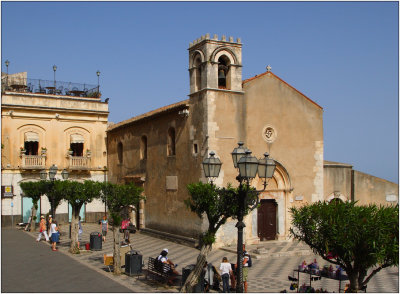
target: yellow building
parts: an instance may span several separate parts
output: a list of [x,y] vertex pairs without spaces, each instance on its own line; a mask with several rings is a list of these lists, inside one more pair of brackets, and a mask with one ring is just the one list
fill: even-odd
[[[1,112],[2,132],[1,136],[2,147],[1,158],[2,180],[2,226],[27,221],[30,215],[32,201],[28,198],[22,196],[19,184],[24,181],[36,181],[40,179],[39,173],[42,169],[48,172],[50,167],[54,164],[58,167],[57,179],[61,179],[61,170],[66,169],[69,173],[69,179],[80,181],[88,180],[104,181],[106,174],[107,156],[105,138],[108,121],[108,101],[101,102],[98,85],[78,84],[65,82],[40,80],[27,78],[27,73],[18,73],[11,75],[2,74],[2,107]],[[85,221],[97,221],[104,213],[104,204],[99,200],[95,200],[82,208],[81,215]],[[59,222],[68,222],[71,216],[71,210],[67,202],[63,202],[57,207],[56,215]],[[41,197],[38,214],[45,214],[49,212],[50,206],[46,196]]]

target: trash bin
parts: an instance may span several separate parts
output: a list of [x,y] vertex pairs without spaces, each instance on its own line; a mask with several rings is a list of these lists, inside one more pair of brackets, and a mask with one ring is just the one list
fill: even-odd
[[[190,273],[194,270],[195,266],[195,264],[190,264],[182,269],[182,287]],[[205,276],[201,275],[198,282],[193,289],[193,292],[196,293],[203,293],[204,291],[204,277]]]
[[142,260],[142,256],[139,251],[134,250],[130,250],[132,251],[128,251],[125,255],[125,273],[128,275],[140,275],[142,272],[142,265],[143,267]]
[[102,235],[98,232],[92,232],[90,235],[90,249],[93,251],[97,251],[102,250]]

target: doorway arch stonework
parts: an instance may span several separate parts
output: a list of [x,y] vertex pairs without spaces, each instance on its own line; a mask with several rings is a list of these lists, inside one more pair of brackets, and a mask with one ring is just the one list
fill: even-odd
[[[283,240],[288,238],[288,233],[290,225],[290,220],[288,212],[289,200],[292,195],[293,190],[289,174],[284,166],[276,160],[276,168],[273,177],[269,180],[265,191],[261,193],[259,197],[260,201],[265,200],[273,200],[277,203],[276,212],[276,240]],[[246,233],[246,244],[256,244],[260,242],[259,236],[261,228],[258,227],[258,209],[254,209],[246,218],[246,224],[247,228]],[[257,190],[261,190],[263,186],[262,179],[256,178],[252,184],[257,187]]]

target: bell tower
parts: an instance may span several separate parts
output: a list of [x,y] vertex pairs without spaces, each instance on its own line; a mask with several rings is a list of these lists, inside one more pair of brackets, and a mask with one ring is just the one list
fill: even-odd
[[[201,164],[203,158],[208,157],[209,151],[214,151],[222,162],[231,162],[231,154],[225,150],[231,150],[237,146],[237,142],[246,140],[246,126],[245,111],[246,107],[242,85],[242,45],[239,37],[235,42],[232,36],[227,39],[224,35],[220,40],[216,34],[211,40],[209,33],[189,44],[189,64],[190,86],[189,102],[190,106],[191,135],[194,143],[200,145],[200,154],[198,163],[200,178],[205,179]],[[222,167],[221,174],[225,175],[218,178],[217,185],[225,185],[229,179],[234,179],[236,170],[230,170],[227,164]]]
[[231,91],[242,91],[242,59],[241,57],[242,45],[239,37],[234,43],[233,37],[229,37],[228,41],[224,35],[219,41],[217,34],[211,39],[209,33],[189,44],[189,63],[190,85],[190,95],[200,91],[217,89]]

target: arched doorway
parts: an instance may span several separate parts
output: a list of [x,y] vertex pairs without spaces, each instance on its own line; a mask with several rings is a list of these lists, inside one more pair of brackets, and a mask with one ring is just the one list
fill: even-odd
[[[288,172],[282,164],[276,161],[276,168],[273,176],[269,181],[266,190],[260,194],[260,204],[256,212],[257,217],[253,224],[258,228],[253,233],[257,233],[257,238],[261,241],[266,241],[280,239],[287,239],[288,223],[288,213],[289,197],[292,193],[293,190]],[[258,179],[257,189],[262,189],[262,181]]]

